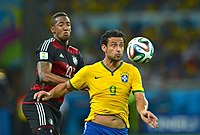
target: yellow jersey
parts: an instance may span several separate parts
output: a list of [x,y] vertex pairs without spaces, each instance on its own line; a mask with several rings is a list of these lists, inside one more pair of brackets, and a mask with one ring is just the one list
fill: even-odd
[[69,80],[71,86],[75,89],[80,90],[86,88],[84,87],[89,87],[88,91],[90,96],[90,112],[88,118],[84,120],[86,121],[90,121],[94,119],[97,114],[106,115],[114,115],[122,119],[126,124],[127,128],[129,128],[130,127],[128,119],[128,113],[129,115],[128,106],[128,100],[130,93],[131,89],[134,92],[144,92],[144,89],[142,85],[142,81],[141,76],[139,71],[136,67],[132,65],[122,61],[118,68],[115,69],[117,70],[111,71],[106,67],[102,61],[98,61],[100,62],[95,63],[92,65],[87,65],[85,66],[77,72],[73,78]]

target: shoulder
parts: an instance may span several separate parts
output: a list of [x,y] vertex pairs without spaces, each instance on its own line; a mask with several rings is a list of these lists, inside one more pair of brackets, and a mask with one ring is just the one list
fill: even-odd
[[96,63],[88,65],[86,65],[83,67],[82,68],[82,69],[92,71],[93,69],[96,70],[97,68],[97,66],[98,68],[101,63],[102,62],[96,62]]
[[123,65],[127,67],[131,67],[131,68],[135,67],[135,66],[129,63],[123,61]]
[[44,40],[43,39],[42,45],[47,45],[55,41],[55,39],[53,38],[49,38]]
[[123,62],[123,65],[127,68],[131,69],[132,70],[137,70],[139,69],[135,66],[129,63],[125,62]]
[[98,67],[102,66],[102,62],[101,61],[97,61],[99,62],[96,62],[90,65],[91,68],[96,69],[96,67]]
[[67,49],[69,53],[74,54],[79,54],[79,50],[76,48],[72,46],[68,46],[68,49]]
[[43,41],[40,45],[40,46],[39,50],[42,51],[47,51],[48,49],[51,45],[51,43],[55,41],[55,39],[53,38],[49,38],[44,40]]

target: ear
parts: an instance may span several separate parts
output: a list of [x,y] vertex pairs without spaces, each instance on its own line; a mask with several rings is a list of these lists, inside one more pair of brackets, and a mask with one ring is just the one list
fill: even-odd
[[55,29],[52,25],[50,29],[53,34],[57,33],[55,31]]
[[106,53],[107,49],[106,45],[104,44],[102,44],[101,49],[102,47],[102,51]]

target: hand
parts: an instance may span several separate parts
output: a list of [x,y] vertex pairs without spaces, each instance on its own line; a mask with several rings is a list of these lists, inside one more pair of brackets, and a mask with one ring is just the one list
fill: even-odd
[[51,97],[51,93],[49,92],[44,91],[40,91],[36,93],[35,92],[33,99],[37,99],[37,101],[41,101],[39,100],[45,101],[49,100]]
[[143,111],[141,114],[141,119],[146,123],[152,128],[157,128],[158,126],[158,119],[152,112],[148,111]]

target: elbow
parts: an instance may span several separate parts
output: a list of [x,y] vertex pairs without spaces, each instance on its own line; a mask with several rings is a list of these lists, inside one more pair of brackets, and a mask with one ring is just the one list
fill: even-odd
[[49,80],[47,76],[47,73],[42,72],[39,74],[39,78],[40,82],[45,83],[49,82]]

